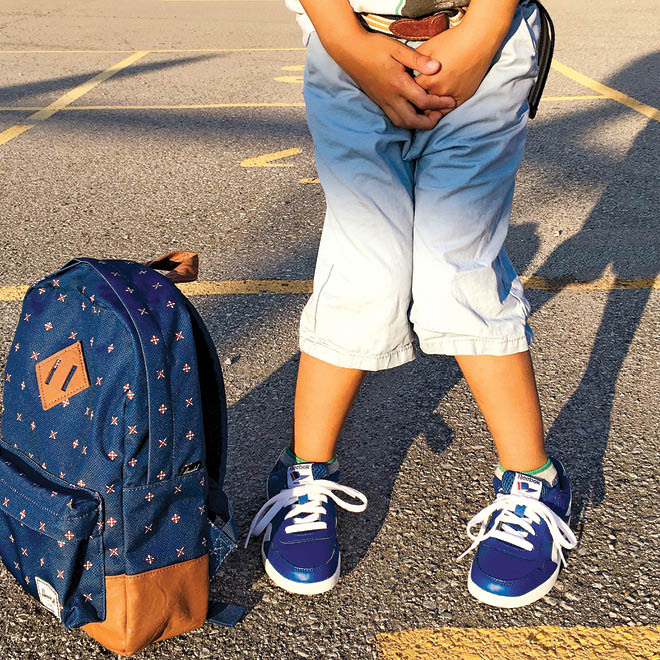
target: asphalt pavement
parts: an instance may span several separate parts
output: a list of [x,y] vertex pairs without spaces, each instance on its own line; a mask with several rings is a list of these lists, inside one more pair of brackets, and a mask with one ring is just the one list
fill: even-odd
[[[423,355],[403,368],[368,375],[337,448],[345,483],[366,493],[370,505],[364,514],[340,514],[343,576],[334,591],[310,599],[279,591],[263,574],[258,541],[233,553],[212,585],[215,597],[247,605],[246,618],[233,630],[209,626],[148,648],[135,658],[336,659],[541,657],[554,658],[660,658],[660,428],[658,342],[660,338],[660,192],[660,41],[658,0],[582,2],[546,0],[558,28],[556,60],[570,69],[553,69],[537,119],[530,124],[526,158],[520,171],[507,249],[518,271],[527,277],[535,340],[533,351],[550,451],[564,462],[574,486],[574,528],[580,540],[551,595],[526,608],[507,612],[476,603],[466,591],[468,561],[454,561],[469,544],[465,523],[491,501],[490,482],[496,458],[487,429],[453,359]],[[306,127],[300,79],[304,56],[299,30],[282,0],[39,0],[5,0],[0,8],[0,242],[4,264],[0,276],[0,365],[4,366],[20,308],[20,289],[76,256],[149,259],[179,248],[199,252],[203,281],[311,280],[324,212],[323,190],[316,184],[312,142]],[[297,324],[307,293],[194,296],[222,359],[229,401],[230,452],[227,482],[242,538],[264,499],[265,476],[290,434],[297,359]],[[114,657],[79,630],[66,631],[1,568],[0,656],[9,659]],[[539,646],[528,640],[551,627],[574,631],[575,648],[550,640]],[[526,632],[519,644],[488,635],[501,629]],[[80,87],[132,56],[135,60],[101,82]],[[55,102],[57,111],[45,118],[30,116]]]

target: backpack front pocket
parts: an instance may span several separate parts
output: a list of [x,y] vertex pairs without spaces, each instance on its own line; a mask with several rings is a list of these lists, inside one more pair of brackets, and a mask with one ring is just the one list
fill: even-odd
[[69,628],[103,620],[105,616],[105,578],[102,533],[102,506],[100,496],[93,491],[72,485],[50,474],[32,461],[7,449],[3,442],[0,451],[0,524],[0,555],[7,568],[29,594],[37,599]]

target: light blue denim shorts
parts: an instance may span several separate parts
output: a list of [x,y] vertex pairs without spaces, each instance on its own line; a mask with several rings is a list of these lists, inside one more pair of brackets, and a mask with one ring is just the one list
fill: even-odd
[[326,196],[327,210],[315,269],[313,294],[304,309],[300,324],[300,347],[303,352],[338,366],[377,371],[403,364],[415,358],[414,335],[425,353],[455,355],[506,355],[526,351],[533,336],[527,321],[530,309],[521,283],[503,247],[509,224],[515,177],[523,155],[528,117],[527,96],[537,74],[538,11],[533,3],[520,3],[506,38],[477,93],[427,132],[396,128],[327,53],[313,32],[307,50],[304,90],[308,123],[314,141],[317,170]]

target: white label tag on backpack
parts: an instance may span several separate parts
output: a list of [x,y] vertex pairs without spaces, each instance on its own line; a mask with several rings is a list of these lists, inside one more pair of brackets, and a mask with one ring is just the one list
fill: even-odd
[[44,607],[52,613],[60,620],[60,612],[59,597],[56,590],[47,582],[35,575],[35,582],[37,589],[40,602],[44,605]]
[[287,484],[289,488],[302,485],[305,482],[309,482],[313,481],[313,464],[309,463],[302,464],[297,464],[289,467],[287,473]]
[[511,490],[511,495],[519,495],[539,500],[541,496],[543,482],[541,480],[531,476],[519,473],[516,473]]

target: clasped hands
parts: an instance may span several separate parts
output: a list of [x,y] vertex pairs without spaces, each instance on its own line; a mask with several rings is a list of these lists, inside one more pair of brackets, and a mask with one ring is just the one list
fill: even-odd
[[359,42],[335,58],[358,85],[385,113],[396,126],[409,129],[430,130],[445,116],[470,98],[475,92],[486,74],[493,54],[480,47],[458,25],[426,41],[415,50],[388,36],[365,32]]

